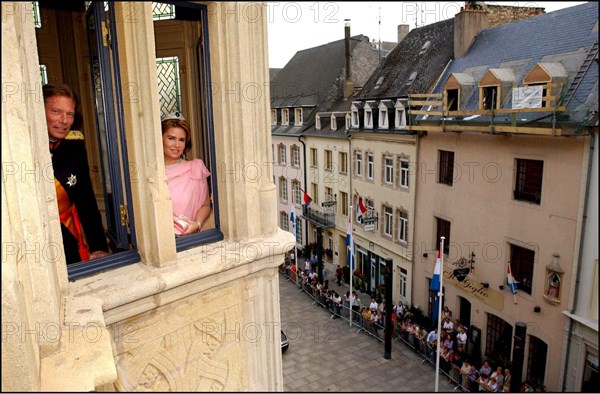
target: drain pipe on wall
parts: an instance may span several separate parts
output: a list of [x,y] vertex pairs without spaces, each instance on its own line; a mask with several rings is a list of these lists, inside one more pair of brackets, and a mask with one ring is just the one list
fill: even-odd
[[[306,161],[306,146],[304,141],[303,140],[303,136],[301,133],[298,137],[298,141],[303,145],[303,175],[304,189],[306,192],[307,188],[307,181],[306,168],[307,170]],[[307,245],[308,243],[308,226],[305,221],[305,224],[303,228],[306,242]],[[303,207],[303,203],[301,199],[301,204]],[[298,256],[295,257],[298,259]]]
[[[573,305],[569,313],[573,316],[577,309],[578,299],[581,271],[583,251],[587,218],[587,213],[589,201],[589,197],[590,181],[593,162],[593,155],[595,147],[595,133],[588,128],[588,133],[591,139],[590,143],[587,174],[587,178],[585,191],[583,213],[579,246],[579,247],[574,294]],[[565,356],[565,364],[563,374],[562,391],[565,392],[566,388],[568,373],[571,346],[574,323],[574,319],[570,316],[569,328],[567,338],[567,342]]]

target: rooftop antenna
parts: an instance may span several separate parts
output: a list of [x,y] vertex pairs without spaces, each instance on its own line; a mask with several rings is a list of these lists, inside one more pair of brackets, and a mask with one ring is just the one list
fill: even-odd
[[381,7],[379,7],[379,23],[378,21],[379,27],[379,59],[381,62],[381,44],[382,46],[381,37]]
[[418,28],[419,27],[418,20],[419,10],[418,3],[414,3],[416,4],[415,23],[415,28]]

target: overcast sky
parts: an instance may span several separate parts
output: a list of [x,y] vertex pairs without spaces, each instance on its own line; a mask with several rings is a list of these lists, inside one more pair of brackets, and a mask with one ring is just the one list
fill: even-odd
[[[453,17],[464,4],[464,0],[459,2],[267,2],[269,68],[283,68],[297,51],[321,45],[344,38],[344,19],[351,19],[351,36],[363,34],[372,40],[397,41],[397,25],[408,24],[411,30],[418,26],[434,23]],[[488,2],[487,4],[516,6],[543,7],[547,13],[586,2]]]

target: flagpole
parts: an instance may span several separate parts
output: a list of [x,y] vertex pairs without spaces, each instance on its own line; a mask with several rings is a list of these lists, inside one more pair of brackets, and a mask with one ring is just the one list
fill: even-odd
[[435,384],[435,392],[439,392],[439,370],[440,354],[441,332],[442,310],[443,283],[444,270],[443,257],[444,243],[445,237],[441,237],[440,245],[441,267],[439,277],[440,275],[440,285],[438,293],[438,324],[437,331],[438,329],[437,342],[436,369]]
[[353,309],[353,303],[351,300],[353,289],[353,274],[352,263],[354,251],[353,227],[353,222],[352,218],[353,212],[353,208],[350,204],[348,213],[350,216],[350,240],[351,238],[350,250],[346,252],[350,253],[350,257],[349,262],[350,266],[349,269],[350,273],[349,292],[350,290],[349,299],[349,304],[350,308],[349,315],[349,326],[352,327]]
[[295,191],[292,191],[292,194],[291,199],[292,203],[290,209],[290,216],[293,212],[293,217],[294,219],[292,225],[292,229],[293,227],[295,241],[294,244],[294,261],[296,270],[295,272],[295,276],[294,280],[296,285],[298,284],[298,256],[296,235],[297,231],[296,222],[295,202],[294,195]]

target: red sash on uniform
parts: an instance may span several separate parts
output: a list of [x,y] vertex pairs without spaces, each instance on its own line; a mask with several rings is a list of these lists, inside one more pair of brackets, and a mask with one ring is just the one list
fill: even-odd
[[82,261],[88,261],[90,256],[89,248],[85,241],[80,220],[75,206],[71,204],[67,192],[56,178],[54,178],[58,202],[59,213],[61,222],[77,240],[79,248],[79,253]]

